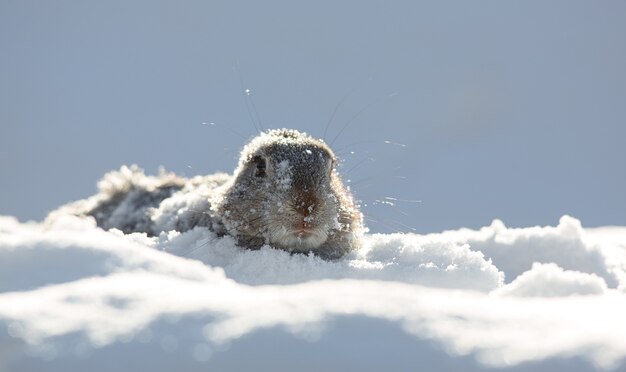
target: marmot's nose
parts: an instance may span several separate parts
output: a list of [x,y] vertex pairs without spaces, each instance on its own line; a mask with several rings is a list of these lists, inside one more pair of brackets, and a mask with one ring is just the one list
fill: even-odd
[[314,212],[315,208],[318,203],[317,197],[315,196],[313,192],[308,191],[304,191],[299,193],[296,198],[295,203],[295,208],[298,213],[305,217],[310,216]]

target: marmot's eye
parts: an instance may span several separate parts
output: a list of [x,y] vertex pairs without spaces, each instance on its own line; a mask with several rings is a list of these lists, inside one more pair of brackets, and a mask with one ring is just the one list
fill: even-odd
[[255,177],[265,177],[266,175],[266,161],[263,157],[259,156],[256,156],[252,158],[252,162],[254,162],[256,166],[256,168],[254,174]]
[[329,176],[332,176],[332,173],[335,167],[335,161],[333,158],[329,163],[329,170],[328,172]]

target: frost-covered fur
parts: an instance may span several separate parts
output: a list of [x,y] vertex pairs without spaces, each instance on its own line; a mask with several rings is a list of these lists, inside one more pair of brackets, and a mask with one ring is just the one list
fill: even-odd
[[228,231],[238,239],[240,246],[259,247],[266,244],[293,252],[313,252],[327,258],[339,257],[359,246],[359,237],[362,227],[362,216],[334,168],[336,161],[335,155],[326,144],[298,131],[282,129],[269,131],[256,137],[242,150],[238,166],[230,185],[220,200],[216,200],[216,210]]
[[334,168],[336,160],[332,150],[321,141],[294,130],[281,129],[263,132],[243,148],[235,175],[215,174],[187,179],[163,172],[156,176],[147,176],[137,166],[123,167],[118,171],[108,173],[98,184],[100,192],[93,197],[67,205],[52,213],[50,217],[66,213],[93,216],[100,227],[107,229],[115,228],[127,233],[142,232],[152,236],[172,230],[183,232],[202,225],[221,235],[229,234],[236,238],[240,246],[256,249],[266,244],[292,252],[312,252],[325,258],[337,258],[359,247],[362,227],[362,216]]

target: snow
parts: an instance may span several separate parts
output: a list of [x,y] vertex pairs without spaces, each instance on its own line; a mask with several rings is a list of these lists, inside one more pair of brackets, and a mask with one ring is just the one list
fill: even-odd
[[11,216],[0,217],[0,371],[43,370],[50,371],[169,370],[363,370],[465,370],[624,370],[626,360],[626,227],[585,228],[574,217],[564,216],[555,227],[508,228],[499,220],[479,230],[462,229],[434,234],[365,234],[363,249],[337,261],[326,261],[312,255],[294,254],[268,247],[255,251],[238,248],[231,237],[218,238],[204,227],[181,233],[172,230],[153,237],[137,233],[125,235],[119,230],[103,231],[90,219],[60,214],[44,222],[21,223]]

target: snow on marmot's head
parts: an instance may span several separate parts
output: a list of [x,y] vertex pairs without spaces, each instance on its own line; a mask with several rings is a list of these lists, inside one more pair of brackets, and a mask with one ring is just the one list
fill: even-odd
[[240,245],[251,248],[259,248],[265,244],[292,252],[312,252],[325,258],[337,258],[357,248],[362,227],[362,216],[335,170],[336,158],[331,149],[322,141],[295,130],[279,129],[264,132],[251,140],[243,149],[232,182],[217,202],[217,213],[221,218],[228,233],[236,237]]

